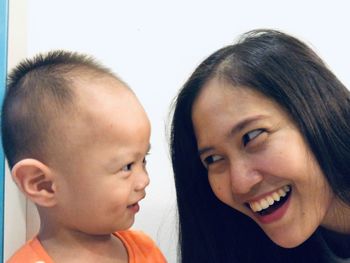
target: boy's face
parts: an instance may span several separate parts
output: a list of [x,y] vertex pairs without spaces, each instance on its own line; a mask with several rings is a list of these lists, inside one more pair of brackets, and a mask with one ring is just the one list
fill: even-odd
[[62,147],[55,157],[55,161],[52,167],[57,179],[55,189],[58,201],[55,212],[61,227],[89,234],[109,234],[118,230],[128,229],[133,223],[135,214],[139,208],[138,204],[145,196],[145,188],[149,183],[149,179],[145,165],[145,158],[150,146],[150,124],[146,114],[134,94],[119,82],[110,78],[105,78],[94,81],[78,81],[77,111],[74,117],[66,119],[64,123]]

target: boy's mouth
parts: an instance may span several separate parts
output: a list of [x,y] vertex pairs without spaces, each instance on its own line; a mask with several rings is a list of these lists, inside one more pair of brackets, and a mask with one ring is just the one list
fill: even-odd
[[268,215],[273,213],[287,201],[291,193],[292,189],[290,185],[286,185],[273,192],[266,196],[258,200],[253,201],[245,203],[245,207],[246,205],[250,210],[259,215],[262,216]]
[[140,208],[139,203],[141,200],[145,198],[146,194],[144,192],[143,196],[140,196],[142,197],[138,199],[138,201],[132,204],[127,206],[127,208],[136,213],[138,212]]
[[130,205],[126,207],[135,213],[137,213],[138,212],[140,208],[138,203],[138,202],[131,205]]

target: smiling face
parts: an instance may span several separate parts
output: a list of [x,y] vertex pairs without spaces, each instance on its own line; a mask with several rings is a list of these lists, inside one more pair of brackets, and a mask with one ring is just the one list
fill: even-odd
[[327,220],[327,213],[332,205],[333,194],[321,170],[299,131],[289,117],[278,104],[257,92],[243,87],[234,87],[222,81],[214,79],[206,83],[193,106],[192,117],[200,158],[207,168],[209,182],[214,193],[222,202],[241,212],[254,220],[275,243],[283,247],[294,247],[299,245],[303,242],[314,232],[317,227]]
[[55,156],[52,169],[56,176],[55,187],[57,202],[55,209],[55,218],[63,228],[90,234],[109,234],[118,230],[128,229],[133,223],[135,215],[139,208],[138,202],[145,197],[145,188],[150,183],[146,168],[145,158],[150,146],[150,124],[145,112],[133,93],[117,80],[107,77],[94,81],[78,81],[76,109],[77,113],[63,121],[62,130],[62,146]]

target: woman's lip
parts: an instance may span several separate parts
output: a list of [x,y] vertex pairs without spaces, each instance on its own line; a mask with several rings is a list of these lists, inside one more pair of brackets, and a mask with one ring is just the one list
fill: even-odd
[[267,192],[251,199],[247,200],[245,203],[249,205],[249,203],[259,201],[257,200],[261,200],[261,199],[266,197],[267,196],[268,196],[282,188],[286,186],[288,186],[288,184],[287,183],[286,185],[279,187],[269,192]]
[[259,222],[263,224],[267,224],[272,223],[282,218],[285,214],[289,206],[292,196],[293,192],[291,190],[291,192],[288,197],[288,198],[285,203],[270,214],[266,215],[261,215],[258,213],[253,213],[255,217]]

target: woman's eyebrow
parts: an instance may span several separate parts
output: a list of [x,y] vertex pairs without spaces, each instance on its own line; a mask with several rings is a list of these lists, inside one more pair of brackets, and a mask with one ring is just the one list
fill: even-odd
[[214,149],[213,147],[206,147],[198,149],[198,155],[200,156],[205,153]]
[[[244,129],[247,126],[256,121],[267,118],[267,116],[265,115],[255,115],[246,118],[233,125],[232,129],[231,129],[227,135],[227,137],[231,137],[233,134],[238,133]],[[208,147],[199,148],[198,151],[199,156],[200,156],[205,153],[214,149],[214,147],[210,146],[206,146]]]
[[229,137],[236,133],[238,133],[244,129],[247,126],[256,121],[267,118],[267,116],[265,115],[255,115],[246,118],[240,121],[236,124],[235,124],[227,135]]

